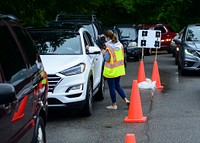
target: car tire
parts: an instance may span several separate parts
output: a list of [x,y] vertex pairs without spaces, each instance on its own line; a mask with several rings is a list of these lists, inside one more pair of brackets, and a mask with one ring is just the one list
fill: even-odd
[[186,70],[184,69],[184,65],[183,64],[179,62],[178,65],[178,69],[179,73],[183,76],[186,75]]
[[86,95],[85,104],[81,110],[80,109],[80,113],[84,116],[91,116],[93,109],[93,93],[92,86],[92,82],[89,80],[88,82]]
[[167,52],[169,54],[173,53],[172,52],[171,49],[168,49]]
[[96,101],[100,101],[104,99],[105,89],[105,79],[102,73],[100,84],[99,89],[95,96],[94,97],[95,102]]
[[43,119],[40,117],[39,116],[36,120],[35,124],[35,128],[33,138],[32,143],[46,143],[46,138],[45,127]]
[[141,56],[139,55],[138,55],[134,57],[134,61],[139,61]]

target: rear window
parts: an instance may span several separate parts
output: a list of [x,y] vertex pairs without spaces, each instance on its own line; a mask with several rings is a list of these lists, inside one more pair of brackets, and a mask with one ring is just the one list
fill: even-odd
[[121,38],[126,38],[130,40],[135,40],[137,38],[137,34],[136,29],[132,28],[119,28],[121,36]]
[[162,34],[167,32],[165,28],[162,26],[158,26],[153,29],[155,30],[160,30]]
[[35,32],[30,32],[31,35],[36,44],[36,47],[39,53],[39,54],[44,55],[79,55],[83,53],[81,43],[80,36],[79,34],[71,33],[47,32],[39,32],[33,33]]

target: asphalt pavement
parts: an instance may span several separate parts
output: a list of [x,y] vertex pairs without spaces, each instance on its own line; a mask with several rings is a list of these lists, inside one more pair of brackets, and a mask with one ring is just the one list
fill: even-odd
[[[94,103],[94,108],[92,116],[88,117],[82,117],[76,111],[58,110],[50,110],[46,127],[47,143],[124,143],[126,134],[130,133],[135,135],[137,143],[196,143],[200,142],[200,138],[199,134],[200,130],[200,89],[199,85],[200,74],[196,72],[190,72],[185,76],[180,76],[178,72],[177,65],[175,65],[174,59],[171,54],[159,53],[157,59],[160,76],[161,85],[164,87],[162,91],[156,89],[152,95],[152,90],[148,89],[140,89],[139,92],[141,100],[142,110],[143,116],[148,118],[144,123],[124,123],[124,118],[127,117],[129,111],[122,99],[118,96],[117,98],[118,110],[107,110],[106,107],[111,104],[108,88],[106,83],[106,92],[105,99],[102,101]],[[138,79],[138,74],[139,62],[132,61],[127,63],[126,72],[126,76],[121,78],[121,84],[125,91],[129,99],[130,99],[133,80]],[[155,59],[155,55],[145,56],[143,61],[144,63],[145,77],[151,79],[153,67],[153,63]]]

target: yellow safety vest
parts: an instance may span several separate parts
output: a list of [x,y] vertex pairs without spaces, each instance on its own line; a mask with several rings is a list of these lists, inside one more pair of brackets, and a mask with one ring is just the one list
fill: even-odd
[[124,59],[124,55],[123,46],[120,50],[116,50],[113,48],[105,48],[109,51],[110,55],[110,61],[108,62],[105,61],[103,75],[105,76],[103,77],[109,78],[113,78],[125,75]]

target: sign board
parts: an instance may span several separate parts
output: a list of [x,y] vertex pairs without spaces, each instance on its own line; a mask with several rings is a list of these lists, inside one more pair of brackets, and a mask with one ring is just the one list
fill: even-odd
[[161,31],[159,30],[139,30],[138,35],[138,47],[141,48],[160,48],[161,44]]

